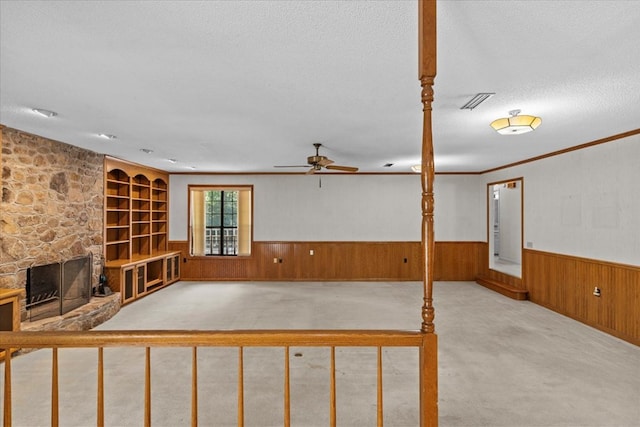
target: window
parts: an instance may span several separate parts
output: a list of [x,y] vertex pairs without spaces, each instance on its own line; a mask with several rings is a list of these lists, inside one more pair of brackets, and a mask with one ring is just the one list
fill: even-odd
[[190,210],[190,252],[192,256],[245,256],[251,254],[252,228],[252,186],[229,187],[203,186],[189,186]]

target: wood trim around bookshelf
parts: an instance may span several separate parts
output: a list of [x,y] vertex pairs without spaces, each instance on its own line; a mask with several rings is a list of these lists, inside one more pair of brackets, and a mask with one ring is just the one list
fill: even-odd
[[129,176],[133,177],[137,175],[144,175],[151,181],[161,178],[168,182],[169,178],[169,173],[165,171],[142,165],[121,159],[109,156],[105,156],[105,173],[115,169],[120,169],[126,172]]

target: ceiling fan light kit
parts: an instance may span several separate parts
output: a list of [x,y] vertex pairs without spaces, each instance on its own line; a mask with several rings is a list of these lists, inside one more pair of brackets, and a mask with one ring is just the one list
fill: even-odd
[[522,110],[509,110],[510,117],[497,119],[493,121],[490,125],[497,133],[504,135],[517,135],[529,132],[535,130],[541,123],[541,118],[539,117],[528,115],[518,115]]

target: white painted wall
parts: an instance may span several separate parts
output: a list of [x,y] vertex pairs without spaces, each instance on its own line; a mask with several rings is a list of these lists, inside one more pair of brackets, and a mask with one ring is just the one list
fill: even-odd
[[[254,240],[261,241],[421,241],[421,192],[420,175],[322,175],[322,188],[319,188],[319,175],[170,175],[170,240],[187,240],[187,188],[189,184],[218,184],[223,185],[254,184]],[[435,235],[437,240],[460,241],[485,240],[484,198],[480,191],[483,187],[477,175],[437,175],[434,188],[436,200],[435,217]]]
[[[532,249],[640,266],[640,134],[631,137],[481,175],[437,175],[435,183],[435,241],[486,241],[486,192],[488,183],[522,177],[524,204],[524,245],[531,241]],[[322,188],[318,188],[318,176],[288,175],[170,175],[170,240],[187,240],[187,184],[254,184],[254,240],[265,241],[419,241],[421,237],[421,188],[419,175],[322,175]]]
[[[219,184],[223,185],[254,184],[254,240],[261,241],[421,241],[421,193],[419,175],[191,175],[170,175],[170,240],[187,240],[187,185],[192,184]],[[323,186],[319,189],[319,178]]]
[[635,135],[627,138],[602,144],[502,170],[482,175],[483,184],[519,177],[524,177],[524,245],[531,241],[533,249],[632,265],[640,265],[640,135]]
[[435,241],[486,241],[486,202],[485,195],[486,187],[481,180],[479,175],[436,175],[434,184],[435,204],[434,216],[435,232]]

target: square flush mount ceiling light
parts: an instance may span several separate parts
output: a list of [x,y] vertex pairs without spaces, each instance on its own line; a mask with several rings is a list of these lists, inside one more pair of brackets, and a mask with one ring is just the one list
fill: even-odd
[[541,124],[541,118],[529,115],[518,115],[522,110],[511,110],[509,113],[511,117],[494,120],[490,125],[494,130],[503,135],[517,135],[533,131]]

